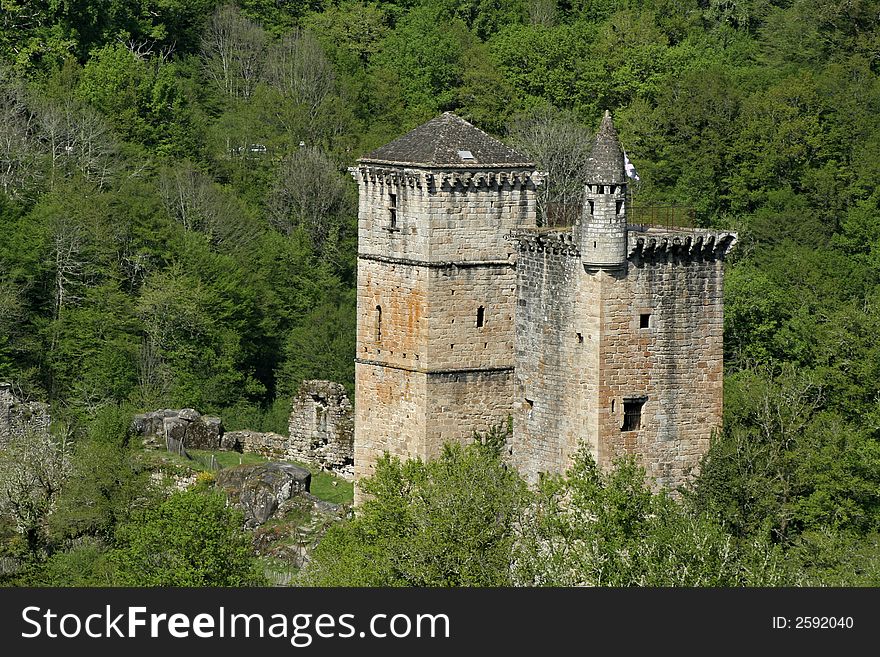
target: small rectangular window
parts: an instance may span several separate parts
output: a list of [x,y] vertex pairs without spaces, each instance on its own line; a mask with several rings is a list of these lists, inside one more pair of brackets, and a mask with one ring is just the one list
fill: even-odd
[[624,201],[622,200],[617,200],[616,203],[616,214],[619,215],[623,212],[624,205]]
[[638,431],[641,427],[641,421],[642,409],[646,401],[645,397],[636,399],[624,399],[624,419],[621,431]]
[[397,194],[390,194],[389,210],[390,228],[395,229],[397,228]]
[[650,313],[641,313],[639,321],[639,328],[644,329],[650,328],[650,317],[651,317]]
[[480,306],[477,310],[476,326],[479,328],[484,326],[485,314],[485,310],[483,306]]

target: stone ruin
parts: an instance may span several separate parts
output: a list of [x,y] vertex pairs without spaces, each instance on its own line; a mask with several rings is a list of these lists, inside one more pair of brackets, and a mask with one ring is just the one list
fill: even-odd
[[312,464],[346,477],[354,477],[354,430],[353,409],[342,385],[327,381],[309,380],[303,382],[293,402],[289,425],[288,459]]
[[21,437],[29,431],[35,431],[41,433],[48,433],[50,422],[49,408],[47,404],[38,402],[27,402],[20,399],[14,394],[11,383],[0,383],[0,449],[8,444],[10,440]]
[[203,416],[193,409],[184,409],[178,410],[164,409],[134,416],[132,430],[144,439],[145,445],[160,446],[167,446],[169,442],[188,448],[212,450],[220,448],[223,432],[221,418],[213,416]]
[[133,431],[144,440],[145,445],[168,448],[177,452],[178,448],[233,450],[246,453],[256,453],[273,460],[296,461],[327,470],[345,478],[353,478],[353,409],[342,385],[327,381],[312,380],[303,382],[292,404],[292,411],[289,418],[289,437],[277,433],[246,430],[224,432],[220,417],[203,416],[193,409],[172,410],[167,409],[134,416]]

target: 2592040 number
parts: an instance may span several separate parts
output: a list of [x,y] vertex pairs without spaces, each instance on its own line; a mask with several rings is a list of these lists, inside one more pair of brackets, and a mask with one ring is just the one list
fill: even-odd
[[853,617],[817,617],[795,617],[795,629],[852,629],[854,625]]

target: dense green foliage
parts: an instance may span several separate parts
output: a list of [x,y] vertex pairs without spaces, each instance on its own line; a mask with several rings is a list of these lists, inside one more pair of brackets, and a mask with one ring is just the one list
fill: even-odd
[[[576,203],[578,157],[566,157],[566,143],[578,154],[603,109],[611,109],[628,154],[640,172],[635,203],[692,206],[701,225],[738,229],[741,238],[727,269],[725,318],[726,428],[717,438],[685,505],[654,497],[641,512],[641,537],[587,525],[581,539],[618,555],[651,552],[663,536],[732,546],[735,568],[721,568],[724,582],[750,582],[739,560],[769,541],[812,582],[878,583],[880,500],[880,100],[878,0],[833,5],[812,0],[786,2],[478,0],[315,0],[293,4],[254,0],[74,0],[63,2],[3,0],[0,26],[0,377],[52,406],[58,440],[11,451],[7,471],[31,473],[21,508],[5,505],[4,545],[47,562],[56,582],[116,544],[132,510],[146,508],[144,474],[129,450],[103,409],[191,406],[221,415],[236,428],[283,430],[286,400],[304,378],[331,378],[353,387],[356,196],[345,169],[357,156],[446,109],[532,152],[543,167],[571,178],[553,183],[563,201]],[[567,490],[590,490],[583,504],[616,505],[617,480],[605,481],[582,463],[565,483],[545,483],[533,517],[545,520]],[[390,582],[483,583],[500,581],[445,565],[428,541],[420,544],[433,571],[386,563]],[[418,478],[438,496],[447,484],[437,466],[387,463],[382,477]],[[330,534],[344,555],[366,546],[380,554],[392,544],[371,542],[367,513],[350,532]],[[611,581],[660,583],[629,564],[616,565]],[[381,524],[410,529],[419,517],[380,518]],[[452,451],[443,457],[457,467],[478,455]],[[539,524],[534,530],[547,541],[566,527]],[[65,486],[32,486],[42,472]],[[545,581],[569,581],[564,562]]]
[[437,459],[426,462],[385,457],[377,463],[375,477],[363,483],[363,491],[371,497],[363,504],[354,520],[331,529],[318,546],[307,576],[308,584],[326,586],[501,586],[510,584],[509,566],[514,542],[513,529],[526,498],[524,485],[517,475],[504,466],[493,448],[475,443],[466,447],[450,444]]
[[666,493],[652,494],[645,479],[645,472],[631,460],[620,461],[610,473],[601,473],[589,453],[581,451],[566,476],[545,477],[536,491],[529,491],[521,477],[504,465],[498,445],[487,441],[447,447],[438,459],[428,462],[383,458],[377,465],[375,475],[361,484],[368,496],[354,520],[331,529],[317,548],[301,582],[308,585],[341,586],[777,586],[797,582],[783,563],[781,550],[765,539],[736,540],[711,516],[673,499]]
[[146,511],[118,528],[120,547],[111,553],[110,558],[115,567],[117,583],[130,586],[246,586],[266,583],[257,569],[251,552],[250,537],[243,531],[241,514],[229,508],[224,495],[187,492],[175,494],[155,508]]

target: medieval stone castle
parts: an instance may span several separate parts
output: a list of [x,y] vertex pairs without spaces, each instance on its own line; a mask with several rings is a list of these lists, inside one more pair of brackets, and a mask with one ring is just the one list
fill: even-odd
[[543,179],[530,159],[448,112],[361,158],[352,170],[359,186],[356,390],[354,463],[356,477],[369,476],[382,453],[427,459],[437,455],[445,441],[464,441],[513,415],[514,432],[508,458],[532,482],[543,472],[563,472],[582,442],[603,467],[619,455],[636,453],[658,486],[682,484],[706,451],[713,430],[720,425],[722,405],[722,260],[737,239],[734,233],[628,224],[629,200],[624,155],[610,116],[606,113],[592,148],[581,218],[568,228],[540,228],[536,192]]

